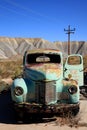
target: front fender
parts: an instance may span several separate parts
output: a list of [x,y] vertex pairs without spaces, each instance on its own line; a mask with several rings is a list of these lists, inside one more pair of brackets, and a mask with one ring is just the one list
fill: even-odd
[[[70,80],[63,80],[63,91],[68,93],[69,97],[69,102],[72,103],[78,103],[79,101],[80,96],[79,91],[79,87],[77,81],[76,81],[72,79]],[[69,88],[73,85],[77,88],[77,92],[73,94],[69,93]]]
[[[22,102],[26,101],[27,90],[27,86],[25,80],[22,78],[18,78],[14,80],[11,88],[11,94],[12,100],[19,103]],[[14,90],[17,86],[22,88],[23,90],[23,94],[19,96],[15,95]]]

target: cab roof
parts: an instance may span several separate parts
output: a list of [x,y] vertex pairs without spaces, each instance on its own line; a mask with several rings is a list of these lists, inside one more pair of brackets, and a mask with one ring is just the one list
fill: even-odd
[[28,50],[27,53],[29,54],[42,53],[51,54],[49,53],[53,54],[51,53],[56,54],[62,53],[61,52],[61,51],[53,49],[36,49],[32,50]]

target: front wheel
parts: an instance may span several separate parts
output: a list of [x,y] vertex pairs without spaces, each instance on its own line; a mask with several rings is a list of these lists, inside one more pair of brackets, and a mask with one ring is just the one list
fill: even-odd
[[19,112],[15,111],[15,118],[17,122],[17,123],[22,124],[20,123],[24,123],[24,112]]

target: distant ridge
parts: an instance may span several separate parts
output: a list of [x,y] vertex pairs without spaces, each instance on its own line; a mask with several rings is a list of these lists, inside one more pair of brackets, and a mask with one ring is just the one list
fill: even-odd
[[[14,57],[19,58],[17,57],[22,57],[24,53],[26,50],[30,50],[39,48],[43,48],[56,49],[61,50],[65,58],[67,55],[67,42],[54,42],[52,43],[48,41],[41,38],[14,38],[4,37],[0,37],[0,59],[8,59]],[[87,55],[87,42],[83,41],[72,41],[71,44],[71,53],[78,53],[83,55]]]

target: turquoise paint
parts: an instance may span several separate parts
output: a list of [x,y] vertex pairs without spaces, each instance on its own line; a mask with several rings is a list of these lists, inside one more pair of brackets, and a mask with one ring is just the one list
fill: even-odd
[[[29,79],[37,81],[40,80],[56,80],[60,79],[60,78],[62,74],[61,72],[61,75],[57,76],[58,75],[54,72],[50,72],[50,71],[48,68],[49,72],[44,71],[46,72],[44,72],[39,70],[34,70],[27,68],[26,68],[24,73],[25,77],[29,78]],[[62,68],[61,69],[62,71]],[[57,71],[57,70],[56,69],[56,71]]]
[[[16,102],[22,102],[26,101],[26,95],[28,91],[27,88],[27,86],[23,78],[18,78],[16,79],[15,79],[11,88],[11,90],[12,100]],[[22,88],[23,88],[24,93],[22,94],[24,95],[18,96],[14,95],[14,89],[18,86]]]
[[26,78],[23,80],[25,80],[27,87],[27,97],[26,101],[29,102],[35,102],[35,81],[34,81],[30,79]]

